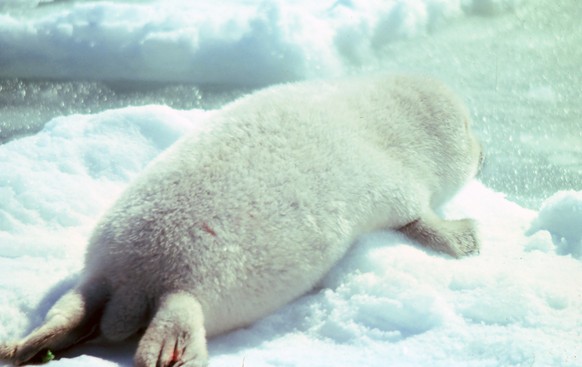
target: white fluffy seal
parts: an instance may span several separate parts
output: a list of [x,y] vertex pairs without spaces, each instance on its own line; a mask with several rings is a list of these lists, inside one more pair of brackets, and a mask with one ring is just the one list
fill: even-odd
[[97,334],[116,342],[144,330],[135,357],[135,366],[206,366],[208,358],[205,338],[250,324],[312,288],[347,251],[357,236],[372,229],[399,229],[422,244],[457,257],[477,251],[478,243],[471,220],[444,221],[433,212],[479,170],[480,146],[472,134],[466,109],[442,84],[428,79],[378,76],[332,82],[308,82],[272,87],[234,101],[212,115],[210,132],[184,137],[153,162],[130,186],[94,229],[88,249],[85,269],[77,286],[63,297],[49,310],[44,324],[18,343],[0,346],[0,356],[18,365],[35,359],[48,350],[56,352]]

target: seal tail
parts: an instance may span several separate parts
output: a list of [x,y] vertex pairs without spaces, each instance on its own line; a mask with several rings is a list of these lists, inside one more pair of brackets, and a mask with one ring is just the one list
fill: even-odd
[[43,324],[14,346],[7,345],[0,348],[0,358],[5,356],[17,365],[21,365],[30,362],[40,362],[48,354],[66,349],[71,346],[94,337],[98,332],[98,322],[106,302],[108,293],[104,283],[88,281],[81,284],[61,297],[48,313]]

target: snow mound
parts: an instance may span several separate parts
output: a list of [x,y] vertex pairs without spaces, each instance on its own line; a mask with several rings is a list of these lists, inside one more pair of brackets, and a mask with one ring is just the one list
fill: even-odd
[[571,191],[561,191],[553,195],[544,202],[537,217],[533,222],[528,232],[529,234],[533,234],[539,231],[547,231],[550,233],[558,254],[563,255],[571,255],[575,258],[582,259],[582,191]]
[[279,1],[228,1],[213,3],[182,1],[79,1],[71,2],[32,0],[0,1],[0,8],[9,11],[0,17],[0,77],[45,78],[187,82],[235,85],[262,85],[314,77],[330,77],[348,72],[354,68],[372,68],[385,56],[383,52],[392,42],[430,33],[466,13],[494,13],[506,11],[518,5],[516,0],[440,0],[384,1],[340,0],[283,2]]

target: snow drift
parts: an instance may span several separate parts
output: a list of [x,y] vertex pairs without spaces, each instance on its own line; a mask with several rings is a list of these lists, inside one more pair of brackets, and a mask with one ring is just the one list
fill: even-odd
[[151,81],[171,81],[237,85],[263,85],[318,76],[333,76],[363,65],[369,65],[378,61],[384,48],[393,41],[428,33],[440,27],[451,19],[467,14],[487,14],[507,11],[517,6],[518,0],[465,0],[380,1],[340,0],[284,2],[280,1],[226,1],[214,5],[183,1],[150,1],[134,2],[78,1],[64,7],[60,1],[17,1],[0,2],[7,14],[0,15],[0,77],[11,77]]

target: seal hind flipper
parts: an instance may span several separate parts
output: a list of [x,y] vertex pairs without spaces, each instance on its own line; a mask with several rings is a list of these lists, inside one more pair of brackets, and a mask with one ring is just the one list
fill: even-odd
[[44,323],[32,332],[14,347],[11,358],[15,364],[20,365],[36,360],[40,354],[47,351],[56,352],[66,349],[81,342],[94,337],[98,331],[98,321],[101,316],[102,310],[107,298],[107,292],[102,282],[86,282],[62,296],[47,314]]
[[200,367],[207,366],[208,357],[202,309],[200,303],[190,294],[183,292],[174,292],[162,296],[157,310],[143,337],[139,343],[135,358],[135,367],[142,367],[158,366],[163,367],[177,366]]
[[4,344],[0,344],[0,361],[8,361],[12,360],[14,355],[16,346],[14,344],[6,343],[2,343]]

